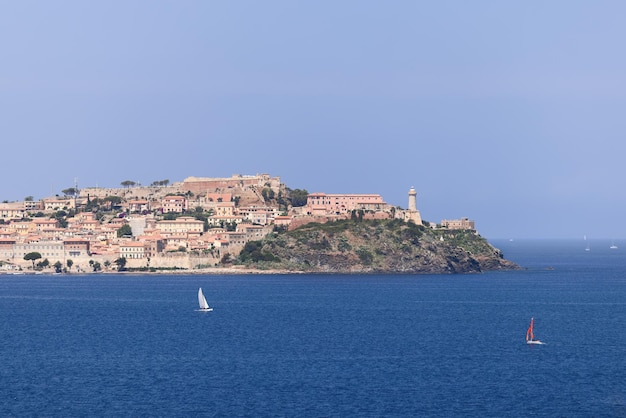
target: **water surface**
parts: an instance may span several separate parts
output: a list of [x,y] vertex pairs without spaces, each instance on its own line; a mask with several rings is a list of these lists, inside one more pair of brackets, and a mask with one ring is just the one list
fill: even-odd
[[[521,414],[533,416],[626,416],[626,274],[626,251],[593,246],[588,253],[580,242],[562,241],[495,242],[511,260],[521,263],[527,270],[473,275],[392,275],[358,276],[341,275],[167,276],[92,275],[84,276],[0,276],[0,362],[0,414],[4,416],[242,416],[512,416]],[[523,339],[531,316],[535,317],[536,336],[547,343],[543,346],[527,346]],[[202,287],[214,312],[197,312],[197,288]]]

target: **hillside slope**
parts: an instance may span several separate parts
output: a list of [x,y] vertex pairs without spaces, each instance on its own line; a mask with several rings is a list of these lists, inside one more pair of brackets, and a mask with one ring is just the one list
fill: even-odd
[[428,273],[432,274],[455,273],[473,273],[486,271],[520,269],[517,265],[503,258],[503,254],[475,232],[462,230],[437,230],[397,220],[345,220],[323,224],[311,223],[292,231],[277,233],[263,240],[248,243],[238,258],[239,262],[249,267],[263,269],[276,269],[307,272],[353,273]]

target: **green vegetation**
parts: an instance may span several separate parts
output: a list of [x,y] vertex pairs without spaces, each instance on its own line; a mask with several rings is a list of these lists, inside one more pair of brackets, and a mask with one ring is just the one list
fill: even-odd
[[203,208],[199,206],[200,207],[196,207],[193,215],[195,219],[203,222],[203,231],[206,232],[209,230],[209,224],[208,219],[211,214],[210,212],[205,213]]
[[266,202],[267,202],[274,199],[275,197],[275,193],[271,188],[267,187],[265,187],[262,191],[262,196],[265,201]]
[[483,269],[509,269],[516,268],[515,264],[505,261],[494,248],[474,231],[446,231],[443,241],[441,231],[397,219],[379,220],[367,220],[356,211],[351,219],[322,223],[310,223],[291,231],[279,232],[268,236],[264,239],[247,244],[236,262],[262,269],[274,269],[304,271],[335,272],[339,273],[352,272],[455,273],[479,272]]
[[101,263],[97,262],[96,262],[93,260],[89,260],[89,264],[94,272],[97,272],[101,270]]
[[127,263],[127,261],[125,257],[119,257],[121,258],[117,258],[114,262],[118,267],[118,271],[124,271]]
[[118,196],[108,196],[101,200],[108,203],[112,206],[114,206],[118,205],[122,202],[122,198]]
[[72,188],[65,189],[61,191],[65,196],[77,196],[79,192],[80,191],[76,188],[70,187]]
[[277,262],[281,260],[268,251],[262,249],[262,241],[249,241],[244,247],[239,256],[239,260],[244,263],[251,261],[256,263],[257,262],[264,261]]
[[292,207],[298,207],[305,206],[307,202],[308,195],[308,191],[305,189],[296,189],[292,190],[287,188],[287,190]]
[[117,231],[117,237],[133,236],[132,235],[132,228],[127,224],[123,224]]
[[35,261],[42,258],[42,255],[38,252],[31,252],[24,255],[23,259],[29,261],[29,259],[32,263],[32,267],[34,270],[35,266]]
[[475,231],[467,230],[445,230],[445,232],[441,232],[441,235],[448,244],[459,247],[472,254],[479,254],[488,251],[493,251],[493,249],[486,240],[482,239]]
[[65,210],[61,210],[54,212],[52,215],[52,219],[54,219],[58,222],[60,227],[62,228],[66,228],[67,226],[67,218],[68,214]]
[[228,265],[233,263],[233,259],[230,253],[227,253],[223,255],[220,261],[220,264],[224,265]]
[[363,264],[368,266],[372,264],[374,258],[372,254],[367,248],[363,247],[362,247],[358,249],[357,248],[356,253]]

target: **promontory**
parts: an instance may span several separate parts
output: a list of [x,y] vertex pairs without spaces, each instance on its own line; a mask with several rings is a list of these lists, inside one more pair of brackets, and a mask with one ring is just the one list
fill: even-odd
[[502,252],[492,246],[489,242],[474,231],[464,230],[437,230],[401,220],[361,220],[357,218],[326,223],[310,223],[294,230],[270,235],[262,240],[248,242],[240,253],[237,261],[249,268],[294,271],[334,273],[406,273],[417,274],[474,273],[496,270],[510,270],[520,268],[514,263],[503,258]]
[[122,181],[117,188],[88,187],[79,188],[77,182],[56,195],[39,199],[28,196],[22,201],[0,203],[0,272],[68,273],[105,272],[165,272],[172,271],[194,273],[262,272],[403,273],[464,273],[518,268],[479,235],[473,220],[463,217],[432,222],[423,220],[417,204],[417,193],[414,187],[409,188],[407,208],[387,203],[380,193],[334,194],[289,188],[277,177],[266,174],[234,175],[229,178],[188,177],[182,183],[159,179],[146,186],[130,180]]

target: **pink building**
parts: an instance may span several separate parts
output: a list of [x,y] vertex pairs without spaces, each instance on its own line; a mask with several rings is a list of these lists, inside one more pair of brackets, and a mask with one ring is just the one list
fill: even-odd
[[64,245],[67,256],[72,257],[86,256],[90,255],[90,241],[86,239],[74,238],[76,239],[68,239],[64,240]]
[[185,212],[188,208],[188,203],[186,198],[182,196],[167,196],[162,199],[162,205],[163,213],[181,213]]
[[308,214],[315,215],[336,214],[336,215],[349,213],[353,210],[368,210],[377,211],[384,210],[387,206],[381,195],[375,194],[335,194],[313,193],[308,195],[306,209]]
[[143,199],[139,199],[137,200],[132,200],[127,203],[129,212],[133,213],[140,212],[149,211],[150,209],[150,204],[148,200]]

